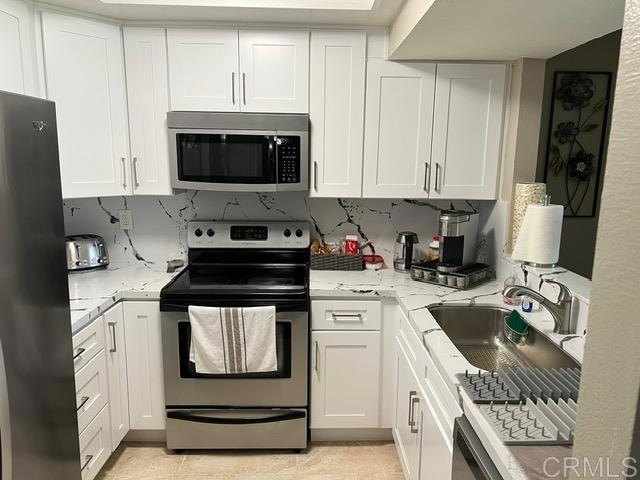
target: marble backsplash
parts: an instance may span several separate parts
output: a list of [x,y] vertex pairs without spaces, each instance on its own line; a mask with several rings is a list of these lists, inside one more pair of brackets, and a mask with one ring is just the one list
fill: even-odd
[[[478,252],[479,260],[495,265],[503,245],[502,215],[496,214],[496,204],[501,202],[457,200],[453,201],[390,199],[325,199],[309,198],[305,192],[255,193],[232,193],[201,191],[188,191],[172,196],[150,196],[73,199],[64,202],[65,228],[68,235],[86,233],[98,234],[106,239],[113,268],[140,262],[155,268],[164,268],[166,260],[186,257],[186,224],[192,220],[305,220],[311,222],[312,238],[329,240],[340,238],[347,234],[358,234],[363,240],[372,242],[377,252],[383,256],[387,266],[391,265],[395,238],[399,231],[407,230],[417,232],[424,249],[437,230],[438,211],[453,206],[460,209],[480,211],[481,232]],[[134,229],[126,231],[119,228],[118,210],[127,209],[132,210]]]

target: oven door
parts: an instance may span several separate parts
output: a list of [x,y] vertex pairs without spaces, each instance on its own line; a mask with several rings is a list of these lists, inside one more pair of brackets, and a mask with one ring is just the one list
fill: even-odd
[[189,352],[191,333],[188,312],[162,312],[162,331],[165,389],[165,401],[168,409],[190,407],[307,407],[307,384],[309,313],[305,312],[276,312],[276,345],[278,368],[276,372],[221,375],[200,374],[196,372],[194,363],[189,361]]
[[231,191],[277,191],[276,131],[211,130],[203,129],[179,129],[169,128],[169,144],[171,159],[171,180],[173,188],[204,190]]
[[452,469],[451,480],[502,480],[502,477],[495,466],[491,458],[483,446],[468,420],[464,416],[456,418],[454,428],[454,439]]

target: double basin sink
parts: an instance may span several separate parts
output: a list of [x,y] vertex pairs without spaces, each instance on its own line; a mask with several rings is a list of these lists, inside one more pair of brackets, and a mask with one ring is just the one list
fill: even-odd
[[506,369],[523,367],[528,368],[580,368],[580,365],[558,346],[542,334],[530,326],[525,341],[521,344],[516,344],[507,339],[504,333],[504,320],[512,310],[488,305],[434,305],[427,308],[444,332],[469,363],[480,369],[497,371]]

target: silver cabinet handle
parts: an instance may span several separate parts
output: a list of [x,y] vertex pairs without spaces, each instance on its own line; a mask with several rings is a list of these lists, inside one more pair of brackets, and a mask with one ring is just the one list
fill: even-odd
[[121,171],[122,183],[122,187],[126,189],[127,185],[126,180],[126,157],[121,157]]
[[353,314],[340,314],[332,313],[331,315],[333,320],[337,322],[339,318],[353,318],[358,320],[362,320],[362,315],[361,313]]
[[117,347],[116,332],[115,327],[116,323],[114,322],[108,322],[108,326],[111,330],[112,336],[112,343],[113,347],[108,350],[113,353],[117,351]]
[[75,360],[79,358],[86,350],[86,349],[81,347],[77,349],[76,353],[73,357],[73,360]]
[[85,460],[81,467],[81,471],[84,471],[85,468],[88,467],[88,466],[93,458],[93,455],[87,455],[86,457],[85,455]]
[[419,404],[420,400],[419,396],[415,396],[412,400],[410,407],[411,413],[411,418],[412,422],[410,425],[410,432],[414,434],[418,434],[418,427],[416,426],[416,422],[414,416],[414,405],[415,405]]
[[138,159],[137,157],[133,157],[133,171],[134,183],[134,187],[137,188],[139,187],[138,175],[137,170],[137,165]]
[[425,163],[425,173],[424,184],[423,188],[425,192],[429,193],[430,170],[430,165],[429,163]]
[[243,104],[246,105],[246,74],[244,73],[242,73],[243,94]]
[[317,193],[318,191],[318,166],[317,161],[314,161],[314,188]]
[[318,372],[319,356],[319,350],[318,341],[315,341],[315,356],[314,369],[316,372],[317,373]]
[[440,171],[441,167],[439,163],[437,162],[436,161],[435,172],[435,184],[434,188],[437,193],[441,193],[441,187],[440,182],[441,180],[440,175]]
[[412,407],[413,403],[413,398],[416,394],[417,396],[417,391],[409,391],[409,401],[408,416],[408,420],[407,425],[411,427],[413,427],[413,411]]
[[231,78],[232,82],[232,104],[235,105],[235,72],[232,72]]
[[89,400],[91,398],[88,396],[83,396],[81,399],[79,406],[77,407],[77,411],[80,411]]

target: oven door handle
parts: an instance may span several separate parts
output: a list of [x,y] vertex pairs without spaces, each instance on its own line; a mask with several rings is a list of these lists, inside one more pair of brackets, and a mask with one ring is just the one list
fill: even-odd
[[255,418],[236,418],[214,417],[198,415],[187,411],[169,411],[167,414],[167,418],[179,420],[196,422],[200,423],[221,424],[251,424],[272,423],[285,421],[306,418],[306,412],[302,411],[287,411],[283,414],[271,416]]

